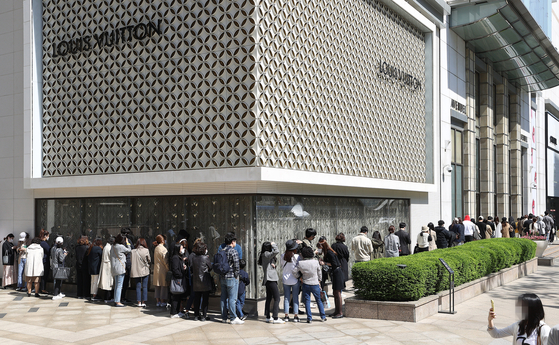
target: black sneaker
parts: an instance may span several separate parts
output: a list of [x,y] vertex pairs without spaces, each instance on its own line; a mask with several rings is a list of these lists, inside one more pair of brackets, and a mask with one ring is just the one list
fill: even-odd
[[299,319],[298,316],[295,316],[293,320],[293,322],[298,323],[301,321]]
[[320,321],[325,322],[327,321],[327,320],[326,316],[325,318],[324,318]]
[[243,321],[245,321],[247,319],[247,315],[245,315],[247,314],[243,315],[240,319]]
[[312,320],[307,319],[307,323],[310,324],[312,323]]
[[283,319],[285,322],[289,322],[290,321],[289,316],[287,316]]

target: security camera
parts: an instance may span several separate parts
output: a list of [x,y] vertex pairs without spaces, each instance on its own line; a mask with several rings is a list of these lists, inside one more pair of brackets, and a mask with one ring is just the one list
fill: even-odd
[[445,167],[443,168],[445,172],[450,173],[452,172],[453,168],[451,165],[445,165],[447,166],[443,166]]

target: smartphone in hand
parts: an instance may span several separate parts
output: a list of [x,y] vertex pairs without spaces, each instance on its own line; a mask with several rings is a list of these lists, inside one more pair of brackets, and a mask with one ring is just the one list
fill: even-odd
[[491,298],[491,309],[494,313],[495,311],[494,302]]

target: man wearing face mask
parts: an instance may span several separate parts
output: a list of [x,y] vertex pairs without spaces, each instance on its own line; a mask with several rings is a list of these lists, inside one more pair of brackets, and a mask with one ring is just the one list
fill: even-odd
[[2,247],[2,262],[4,267],[3,271],[2,288],[6,289],[7,286],[15,284],[17,282],[17,278],[16,274],[17,270],[14,269],[15,257],[16,252],[15,250],[17,247],[13,245],[14,238],[14,234],[9,234],[4,240]]

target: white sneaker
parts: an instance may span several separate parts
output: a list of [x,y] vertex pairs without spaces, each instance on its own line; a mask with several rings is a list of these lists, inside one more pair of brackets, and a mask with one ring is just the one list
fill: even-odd
[[63,298],[59,295],[55,296],[54,297],[53,295],[52,300],[59,300]]
[[62,298],[66,297],[66,295],[62,293],[59,293],[59,294]]
[[180,318],[179,314],[173,314],[175,315],[171,315],[170,318]]
[[236,318],[232,321],[231,322],[232,325],[237,325],[244,324],[244,321],[243,321],[238,318]]
[[285,324],[285,321],[280,318],[276,319],[278,320],[273,320],[272,323],[275,324]]
[[273,319],[271,318],[267,318],[265,319],[266,323],[271,323]]

